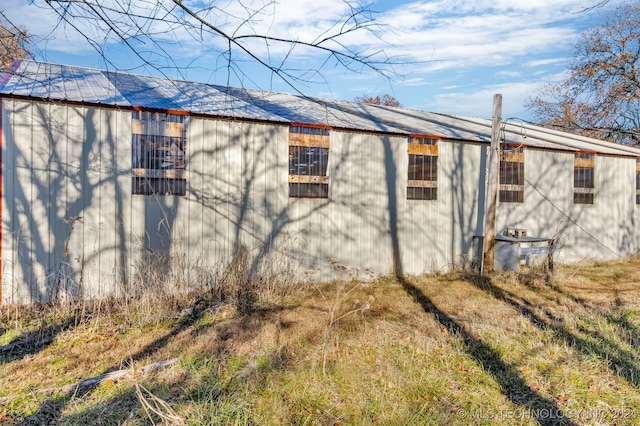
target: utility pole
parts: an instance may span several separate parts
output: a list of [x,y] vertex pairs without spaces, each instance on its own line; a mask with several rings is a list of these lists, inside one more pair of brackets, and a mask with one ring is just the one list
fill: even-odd
[[502,94],[495,94],[493,104],[493,114],[491,140],[489,156],[489,166],[487,182],[485,209],[484,240],[483,255],[483,269],[484,273],[489,273],[493,272],[494,256],[495,232],[495,224],[499,177],[499,160],[500,138]]

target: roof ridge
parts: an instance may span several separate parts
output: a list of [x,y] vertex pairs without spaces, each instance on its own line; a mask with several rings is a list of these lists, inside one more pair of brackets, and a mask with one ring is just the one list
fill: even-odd
[[[179,109],[197,115],[278,123],[301,122],[326,125],[340,129],[383,133],[393,135],[426,134],[446,139],[482,143],[489,142],[491,133],[491,119],[419,110],[418,109],[365,104],[352,101],[307,96],[301,93],[289,93],[176,79],[165,76],[147,75],[118,70],[101,69],[75,65],[59,64],[28,59],[18,62],[14,73],[3,73],[4,85],[0,85],[0,94],[24,98],[80,102],[92,105],[108,105],[118,107],[137,107],[168,110]],[[525,122],[515,124],[506,119],[502,128],[504,140],[511,143],[526,143],[528,147],[569,151],[589,151],[613,155],[640,157],[640,149],[546,128]]]

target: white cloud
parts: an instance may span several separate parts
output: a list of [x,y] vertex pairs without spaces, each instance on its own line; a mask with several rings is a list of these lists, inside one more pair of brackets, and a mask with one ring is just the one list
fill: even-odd
[[[484,116],[490,113],[492,95],[497,91],[504,92],[505,110],[512,109],[521,115],[521,101],[543,82],[557,78],[572,43],[594,16],[601,16],[605,9],[576,14],[590,4],[580,0],[406,0],[397,0],[391,8],[375,16],[379,24],[388,26],[381,39],[377,36],[385,27],[374,28],[378,33],[367,31],[348,32],[340,40],[346,47],[365,54],[383,51],[400,63],[395,70],[403,77],[397,79],[398,98],[404,105],[428,109],[449,112],[464,111]],[[204,16],[222,30],[235,35],[263,34],[272,37],[313,42],[335,30],[350,12],[345,0],[281,0],[274,2],[263,0],[217,0]],[[44,0],[13,0],[1,6],[13,22],[25,25],[30,32],[43,40],[38,47],[71,54],[90,54],[93,50],[83,37],[68,27],[56,26],[58,19]],[[228,46],[206,34],[199,40],[201,34],[167,22],[153,22],[147,27],[158,39],[171,43],[171,55],[193,58],[195,66],[224,68],[225,58],[218,55]],[[365,68],[359,75],[333,69],[331,62],[319,80],[326,77],[326,83],[312,95],[351,93],[392,93],[387,82]],[[301,47],[290,51],[287,45],[255,39],[247,43],[253,52],[276,64],[285,56],[290,69],[301,71],[319,69],[320,52]],[[269,87],[271,75],[265,69],[238,62],[239,73],[252,73],[251,78],[265,81]],[[171,0],[146,1],[133,0],[141,14],[147,7],[176,7]],[[114,40],[101,38],[97,26],[89,23],[82,28],[109,51]],[[195,71],[189,70],[191,78],[222,84],[229,82],[229,69],[217,81],[210,69],[207,76],[199,77]],[[202,8],[204,0],[182,0],[185,4]],[[606,7],[608,11],[626,0],[610,0]],[[119,5],[123,0],[102,0],[102,4]],[[417,101],[410,99],[418,93],[417,87],[424,88]],[[485,78],[477,72],[484,69]]]
[[[354,50],[371,53],[383,50],[389,55],[406,62],[428,62],[415,70],[425,71],[470,66],[511,63],[516,58],[527,58],[534,54],[568,45],[576,36],[579,29],[567,19],[575,16],[575,12],[585,7],[584,0],[560,0],[553,2],[542,0],[424,0],[398,2],[398,6],[376,16],[379,23],[393,29],[382,34],[384,42],[369,31],[353,31],[339,39],[342,44]],[[264,35],[312,43],[336,31],[351,11],[344,0],[281,0],[273,3],[262,0],[249,0],[242,2],[226,0],[211,3],[215,6],[202,15],[220,29],[231,35]],[[3,6],[8,17],[28,26],[30,33],[49,38],[46,48],[71,53],[78,53],[90,49],[90,45],[70,28],[56,25],[58,18],[44,0],[15,0]],[[220,39],[205,35],[200,46],[198,42],[199,33],[190,32],[176,24],[156,21],[147,23],[145,29],[152,31],[157,39],[171,43],[177,50],[170,53],[197,56],[208,50],[224,50],[227,46]],[[256,53],[277,62],[278,58],[293,53],[287,60],[301,59],[308,62],[310,57],[319,57],[319,52],[301,46],[290,52],[290,46],[258,39],[244,41]],[[152,2],[133,0],[134,12],[142,15],[153,7],[176,11],[175,3],[167,0]],[[104,37],[95,22],[89,22],[79,27],[105,48],[116,39]],[[184,0],[186,5],[202,9],[203,0]],[[120,0],[106,0],[103,4],[122,8]],[[122,28],[133,20],[119,16]],[[339,46],[329,41],[326,46],[333,47]]]
[[538,67],[552,65],[565,64],[568,58],[564,57],[562,58],[554,58],[534,60],[526,62],[523,65],[526,67]]
[[488,1],[449,1],[407,4],[384,15],[382,19],[390,25],[402,28],[387,38],[391,46],[387,48],[387,52],[421,61],[441,60],[453,67],[482,64],[507,63],[518,57],[524,57],[538,52],[568,44],[578,34],[578,29],[563,22],[563,13],[583,1],[566,0],[553,5],[554,13],[551,13],[549,2],[540,2],[544,7],[535,8],[527,2],[504,2],[508,7]]
[[541,83],[537,81],[530,82],[510,83],[486,86],[473,91],[461,91],[438,94],[434,96],[429,106],[432,110],[449,113],[483,117],[491,117],[492,113],[493,98],[494,94],[498,93],[502,94],[503,102],[502,110],[504,118],[513,118],[526,119],[527,113],[523,107],[524,101],[529,97],[534,96],[537,90],[541,87]]
[[408,78],[404,79],[399,82],[399,85],[406,86],[421,86],[429,83],[427,83],[424,78],[420,77],[414,77],[412,78]]
[[69,34],[65,34],[65,28],[61,26],[56,27],[58,16],[43,2],[39,1],[29,2],[29,0],[15,0],[2,5],[2,9],[4,13],[14,25],[20,25],[24,26],[32,37],[32,41],[36,44],[36,49],[49,49],[72,52],[80,50],[90,47],[80,35],[70,31]]
[[519,71],[504,70],[497,73],[496,72],[496,76],[503,78],[516,78],[521,76],[523,74]]

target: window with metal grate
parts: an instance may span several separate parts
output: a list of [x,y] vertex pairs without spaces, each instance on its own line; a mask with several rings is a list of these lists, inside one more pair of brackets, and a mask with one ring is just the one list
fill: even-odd
[[438,152],[438,139],[431,137],[413,135],[408,138],[408,165],[407,188],[407,199],[412,200],[437,200]]
[[289,196],[293,198],[329,198],[329,184],[328,167],[330,144],[330,128],[322,126],[300,125],[291,125],[289,132]]
[[133,110],[132,115],[132,193],[139,195],[186,195],[186,131],[188,120],[188,115],[137,110]]

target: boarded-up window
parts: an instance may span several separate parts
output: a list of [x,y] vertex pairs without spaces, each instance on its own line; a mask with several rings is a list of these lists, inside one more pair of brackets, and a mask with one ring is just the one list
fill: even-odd
[[410,136],[408,140],[408,170],[407,193],[407,199],[412,200],[437,200],[438,149],[437,139],[428,137],[416,136]]
[[186,152],[186,131],[188,115],[133,110],[132,115],[132,155],[133,171],[132,190],[133,194],[148,195],[186,195],[186,174],[185,170]]
[[524,173],[525,169],[524,158],[524,151],[523,147],[518,147],[503,145],[500,152],[499,187],[499,202],[524,203]]
[[320,126],[300,125],[291,125],[289,133],[289,196],[295,198],[328,198],[329,188],[328,165],[330,142],[329,128]]
[[636,204],[640,204],[640,158],[637,158],[636,161]]
[[594,158],[594,154],[584,153],[576,153],[574,160],[574,204],[594,204],[594,198],[595,189],[594,181],[594,166],[595,162]]

